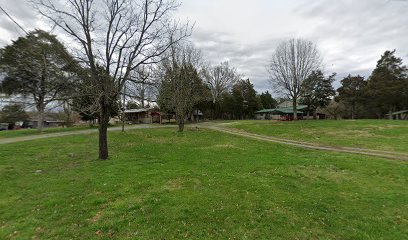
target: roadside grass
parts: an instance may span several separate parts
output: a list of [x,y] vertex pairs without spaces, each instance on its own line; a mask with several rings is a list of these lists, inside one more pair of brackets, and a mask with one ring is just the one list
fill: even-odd
[[33,135],[49,134],[50,133],[65,132],[82,130],[91,129],[95,129],[98,127],[96,126],[91,127],[89,126],[76,126],[72,127],[68,127],[64,128],[60,127],[44,128],[42,133],[37,131],[39,130],[35,129],[28,129],[8,130],[0,131],[0,139],[17,137],[21,137]]
[[145,129],[125,132],[109,132],[111,158],[105,162],[97,160],[97,134],[79,135],[0,145],[0,239],[242,239],[408,239],[408,163],[356,155],[317,151],[263,142],[207,130],[188,129],[184,134],[175,133],[175,129]]
[[370,120],[321,120],[295,121],[287,122],[265,121],[257,121],[241,121],[226,125],[225,127],[235,128],[258,134],[308,142],[333,146],[341,146],[373,149],[378,150],[404,152],[408,152],[408,121]]

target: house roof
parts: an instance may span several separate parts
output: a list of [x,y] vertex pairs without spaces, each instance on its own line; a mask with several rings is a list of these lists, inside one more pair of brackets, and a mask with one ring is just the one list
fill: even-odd
[[[397,115],[403,113],[408,113],[408,110],[401,110],[403,111],[394,112],[390,115]],[[390,114],[385,114],[388,115]]]
[[128,109],[123,112],[127,113],[134,113],[147,112],[153,110],[153,109],[142,108],[140,109]]
[[[264,109],[257,112],[256,113],[256,114],[269,113],[280,113],[289,114],[293,114],[293,108],[291,107],[279,107],[281,108],[269,109]],[[306,107],[298,107],[297,110],[301,110],[305,108]],[[302,113],[304,112],[298,111],[296,112],[298,113]]]

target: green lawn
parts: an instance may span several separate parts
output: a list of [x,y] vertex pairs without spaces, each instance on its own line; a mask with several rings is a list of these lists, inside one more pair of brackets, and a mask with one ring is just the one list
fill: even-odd
[[308,150],[253,140],[205,130],[189,130],[182,134],[175,133],[175,129],[132,130],[126,133],[110,132],[111,159],[104,161],[97,160],[97,135],[92,134],[25,142],[0,146],[0,239],[221,239],[408,239],[408,163],[348,154]]
[[225,126],[235,128],[259,134],[315,143],[336,146],[343,146],[365,148],[390,151],[408,152],[408,121],[371,120],[343,120],[339,121],[331,120],[324,120],[314,121],[311,120],[307,121],[278,122],[268,121],[241,121],[231,124]]
[[17,137],[21,137],[33,135],[37,135],[53,133],[62,132],[74,131],[90,129],[94,129],[98,128],[96,126],[92,127],[86,126],[74,126],[76,127],[62,128],[63,127],[44,128],[43,132],[38,132],[38,130],[36,129],[24,129],[14,130],[0,131],[0,139]]

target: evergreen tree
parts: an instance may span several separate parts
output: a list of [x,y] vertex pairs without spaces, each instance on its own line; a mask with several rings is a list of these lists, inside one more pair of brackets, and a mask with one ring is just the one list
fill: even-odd
[[233,117],[236,119],[243,119],[250,118],[254,117],[255,112],[260,109],[260,103],[253,85],[248,78],[247,80],[241,80],[236,83],[233,87],[232,91],[233,113]]
[[1,112],[0,122],[4,123],[8,123],[13,124],[17,122],[27,120],[29,116],[28,115],[21,104],[12,104],[4,106]]
[[39,114],[38,125],[38,130],[42,132],[42,126],[44,119],[44,113],[45,109],[48,104],[57,100],[63,96],[66,96],[73,85],[73,74],[76,69],[76,63],[66,50],[64,46],[57,40],[55,36],[41,30],[36,30],[31,32],[25,37],[21,37],[3,49],[0,58],[0,66],[1,70],[5,75],[1,88],[4,92],[10,95],[19,95],[33,99],[36,108]]
[[268,91],[261,93],[261,95],[259,95],[260,101],[261,106],[260,107],[264,109],[271,109],[276,108],[277,104],[278,104],[277,102]]
[[346,104],[351,116],[351,119],[354,119],[356,114],[356,108],[358,104],[362,104],[366,101],[366,97],[365,93],[367,84],[367,81],[365,81],[364,77],[358,75],[356,76],[348,75],[348,76],[344,78],[341,82],[342,86],[336,90],[339,92],[338,99],[340,100]]
[[383,54],[378,62],[376,67],[368,80],[367,92],[373,104],[378,110],[378,114],[382,114],[386,112],[391,113],[396,110],[401,109],[405,106],[407,95],[407,90],[408,86],[407,81],[407,68],[403,64],[401,58],[395,56],[395,50],[393,51],[387,51]]
[[307,105],[309,110],[313,112],[314,120],[317,116],[316,110],[320,107],[322,108],[327,106],[330,102],[335,93],[332,83],[334,82],[336,74],[334,73],[327,77],[326,78],[321,70],[317,70],[312,72],[310,76],[305,80],[303,84],[304,84],[303,104]]

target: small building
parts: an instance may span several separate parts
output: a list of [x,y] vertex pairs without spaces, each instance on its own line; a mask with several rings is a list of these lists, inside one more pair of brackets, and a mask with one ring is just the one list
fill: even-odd
[[140,109],[128,109],[124,111],[125,115],[125,120],[130,123],[133,124],[143,124],[160,123],[160,112],[153,109],[142,108]]
[[[58,127],[64,126],[65,122],[64,121],[56,120],[44,120],[43,123],[43,128]],[[22,128],[38,128],[38,124],[39,120],[25,120],[24,122],[23,120]]]
[[[264,109],[257,112],[255,114],[257,120],[280,120],[285,121],[294,119],[293,106],[293,102],[288,100],[278,104],[277,108],[271,109]],[[304,110],[307,110],[307,105],[297,105],[297,119],[304,119],[305,113],[304,115]]]
[[[399,111],[391,113],[393,121],[394,120],[408,120],[408,110],[401,110],[403,111]],[[387,114],[385,115],[388,120],[390,118],[390,114]]]
[[[278,120],[285,121],[292,120],[294,119],[294,115],[293,108],[291,107],[277,107],[279,108],[271,109],[264,109],[259,111],[255,113],[257,121],[258,120]],[[303,119],[304,114],[301,110],[305,108],[300,108],[302,109],[297,109],[297,118],[299,119]]]

